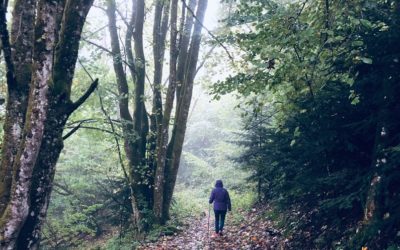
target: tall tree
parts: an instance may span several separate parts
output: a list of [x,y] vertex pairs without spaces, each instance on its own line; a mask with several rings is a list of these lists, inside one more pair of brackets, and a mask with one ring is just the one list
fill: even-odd
[[0,169],[1,176],[0,183],[0,244],[2,249],[38,249],[41,227],[45,219],[50,197],[55,170],[55,166],[63,146],[63,130],[68,117],[87,99],[97,86],[97,80],[93,82],[85,94],[73,103],[71,99],[71,89],[82,29],[88,12],[94,0],[61,0],[57,1],[45,0],[16,0],[12,15],[11,40],[7,28],[6,13],[9,1],[3,1],[0,5],[0,33],[4,58],[6,63],[8,92],[7,105],[7,113],[4,128],[4,136]]
[[[122,60],[124,56],[121,51],[121,47],[117,31],[116,12],[120,13],[116,8],[115,0],[108,0],[107,5],[107,13],[109,20],[109,29],[111,36],[111,43],[114,66],[119,92],[119,111],[122,122],[125,145],[125,150],[130,166],[129,176],[132,193],[132,203],[134,214],[134,219],[138,228],[147,228],[142,222],[145,216],[153,216],[158,223],[164,223],[169,217],[169,210],[178,170],[186,128],[200,46],[202,25],[207,5],[207,0],[192,0],[187,4],[182,1],[179,29],[177,24],[179,4],[177,0],[155,0],[153,31],[153,56],[154,66],[152,88],[152,114],[147,114],[144,95],[146,71],[146,60],[144,56],[143,31],[145,4],[144,0],[132,0],[132,12],[130,20],[124,20],[127,27],[124,50],[126,54],[127,61]],[[169,68],[168,85],[164,99],[162,82],[168,29],[169,27]],[[129,111],[129,93],[127,72],[123,70],[126,63],[134,83],[133,110],[133,116]],[[172,113],[175,101],[177,96],[174,121],[171,127]],[[172,136],[168,133],[172,127]],[[135,50],[132,54],[132,44]]]

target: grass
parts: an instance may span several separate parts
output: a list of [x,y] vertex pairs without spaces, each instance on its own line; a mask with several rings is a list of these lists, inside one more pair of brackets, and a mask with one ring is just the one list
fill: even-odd
[[200,217],[202,213],[207,209],[208,203],[208,194],[204,192],[204,190],[199,189],[195,189],[181,185],[176,188],[173,199],[174,199],[171,209],[171,218],[179,220],[187,218]]

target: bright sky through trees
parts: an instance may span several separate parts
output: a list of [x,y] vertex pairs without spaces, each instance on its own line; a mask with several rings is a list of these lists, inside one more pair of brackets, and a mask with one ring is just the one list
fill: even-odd
[[208,2],[208,6],[205,18],[204,25],[208,28],[206,29],[212,30],[217,27],[219,19],[219,15],[218,14],[220,10],[220,4],[219,0],[211,0]]

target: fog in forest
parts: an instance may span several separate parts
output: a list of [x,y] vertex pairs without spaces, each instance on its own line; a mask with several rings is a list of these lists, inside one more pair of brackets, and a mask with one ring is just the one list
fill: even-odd
[[396,0],[83,0],[49,1],[45,0],[12,0],[0,2],[0,249],[318,249],[400,250],[400,102],[400,32],[400,1]]

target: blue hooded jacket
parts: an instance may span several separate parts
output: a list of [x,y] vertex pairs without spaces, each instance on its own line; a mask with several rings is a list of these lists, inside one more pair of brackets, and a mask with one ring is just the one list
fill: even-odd
[[215,187],[212,191],[209,200],[209,204],[214,203],[213,208],[214,206],[214,210],[223,211],[227,211],[227,210],[231,211],[231,204],[230,197],[228,191],[224,188],[223,187],[223,183],[221,180],[217,180],[215,186]]

